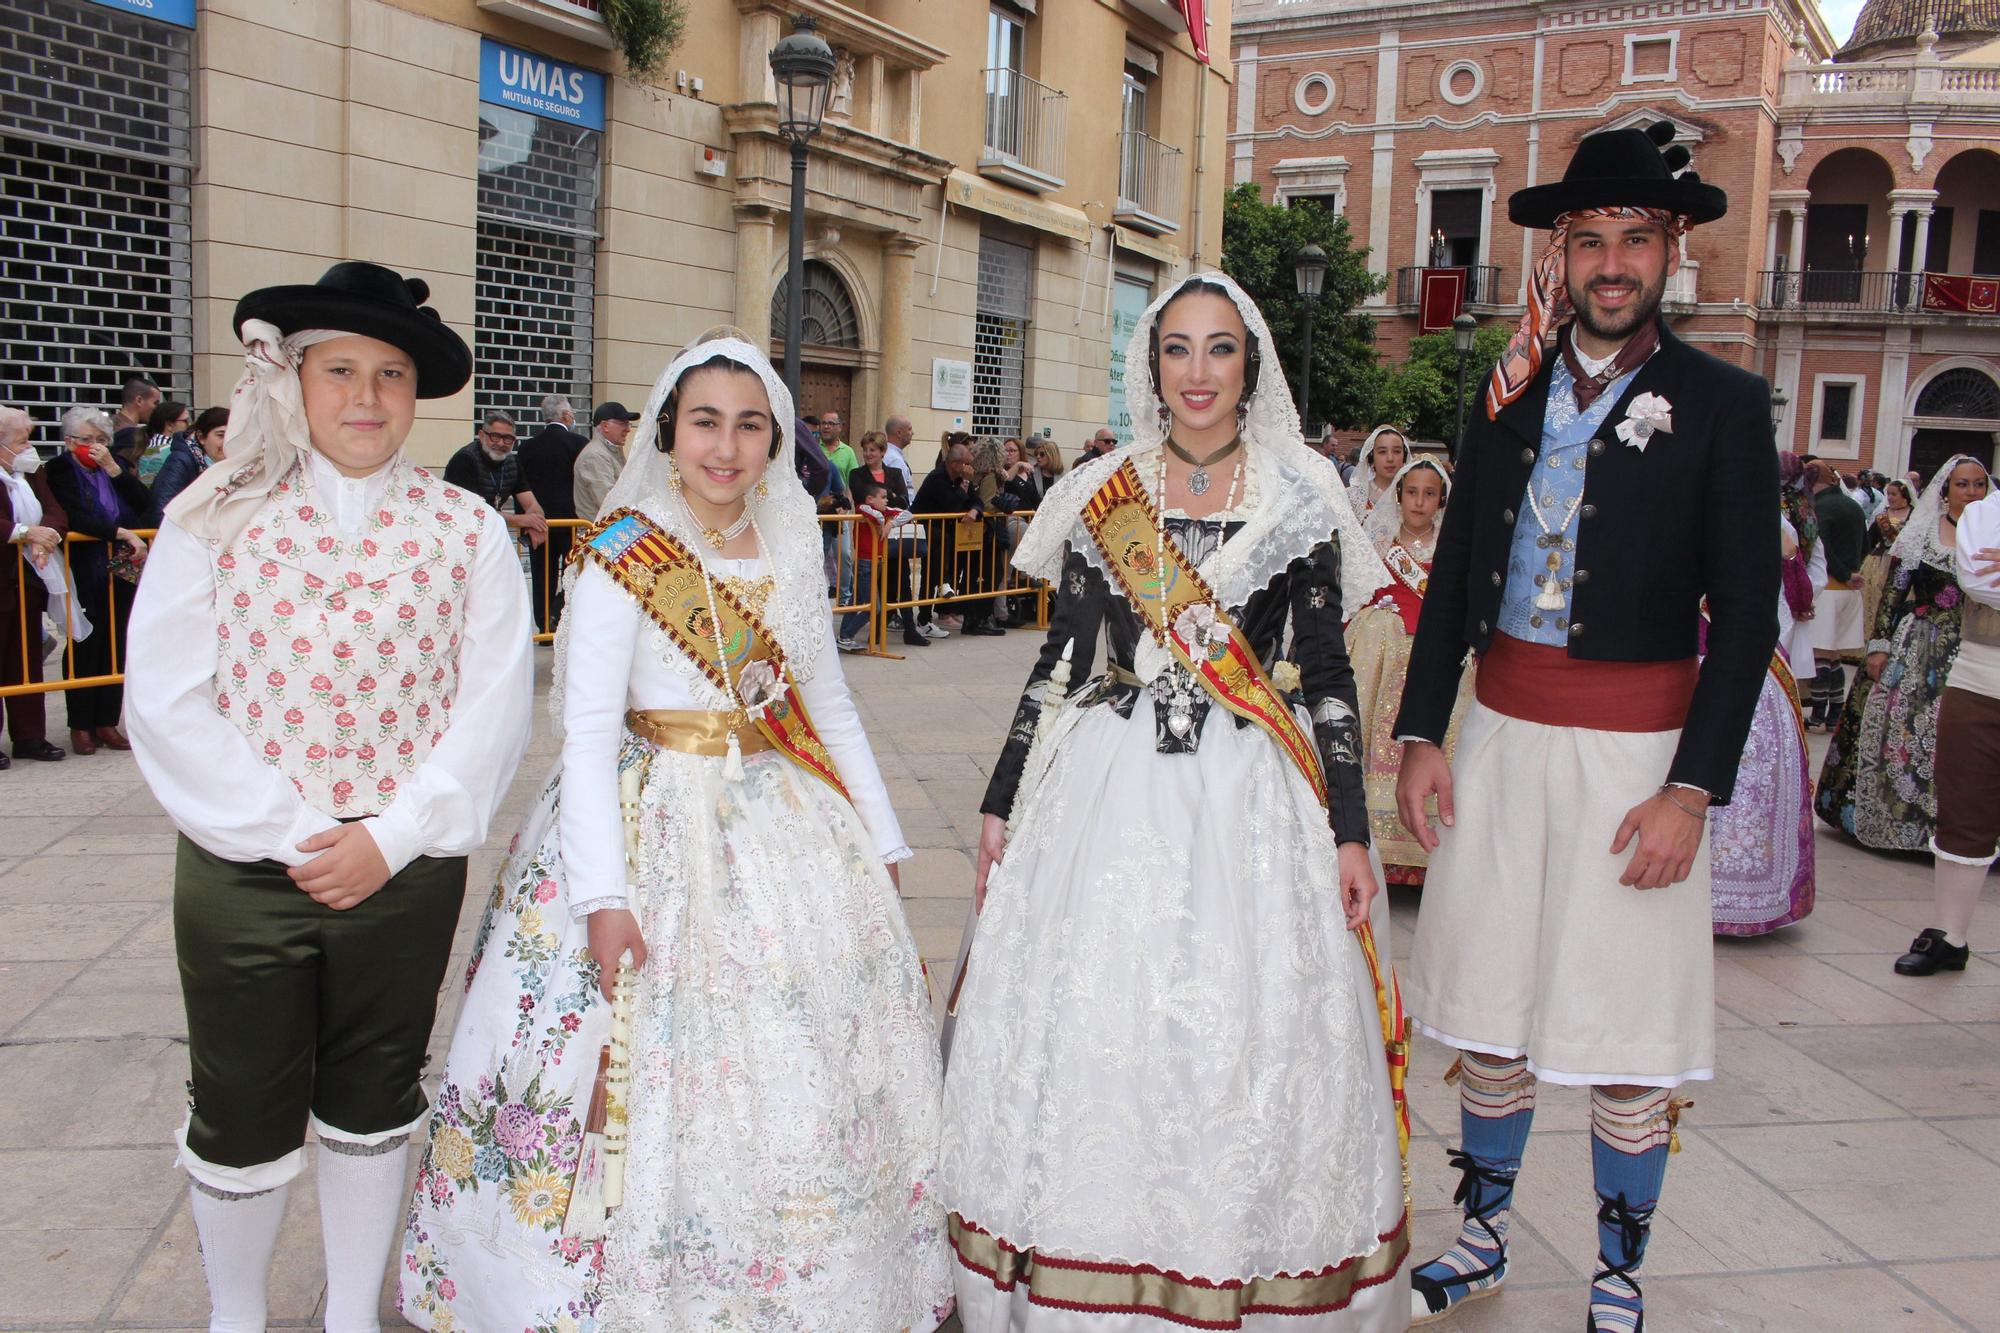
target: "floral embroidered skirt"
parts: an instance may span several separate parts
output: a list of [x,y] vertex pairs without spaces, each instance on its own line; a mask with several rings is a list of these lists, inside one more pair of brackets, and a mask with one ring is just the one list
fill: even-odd
[[558,775],[515,841],[482,924],[404,1240],[400,1310],[421,1329],[543,1333],[848,1330],[858,1333],[930,1333],[950,1311],[950,1259],[936,1183],[941,1076],[932,1008],[899,900],[849,803],[774,752],[748,757],[742,783],[724,782],[721,760],[656,750],[629,735],[621,763],[646,763],[637,912],[650,956],[639,975],[631,1027],[632,1078],[625,1197],[600,1244],[564,1238],[561,1223],[609,1014],[586,952],[586,924],[571,921],[557,842]]
[[1758,936],[1806,918],[1815,900],[1815,864],[1811,780],[1805,734],[1793,674],[1783,660],[1775,659],[1761,690],[1731,802],[1715,811],[1710,825],[1713,931],[1719,935]]
[[1271,738],[1212,709],[1194,754],[1159,754],[1150,696],[1141,694],[1128,721],[1107,704],[1065,710],[1047,774],[1021,797],[1005,864],[995,868],[968,961],[946,1086],[943,1181],[958,1259],[959,1309],[965,1333],[1135,1333],[1169,1329],[1400,1330],[1407,1323],[1407,1215],[1381,1030],[1368,964],[1340,912],[1334,840],[1324,811]]
[[[1379,855],[1388,883],[1418,885],[1423,884],[1429,853],[1403,828],[1396,800],[1396,786],[1401,764],[1402,744],[1395,736],[1395,721],[1401,705],[1413,641],[1399,613],[1383,607],[1369,607],[1354,615],[1346,629],[1346,644],[1355,675],[1364,748],[1363,767],[1372,845]],[[1459,728],[1474,693],[1475,667],[1469,662],[1462,673],[1459,692],[1444,743],[1447,759],[1454,752]],[[1435,817],[1435,798],[1428,807]]]
[[1936,799],[1932,783],[1938,707],[1960,640],[1960,614],[1925,605],[1917,612],[1904,616],[1894,631],[1889,658],[1876,681],[1858,671],[1824,762],[1814,806],[1820,818],[1874,849],[1919,852],[1927,850],[1936,824]]

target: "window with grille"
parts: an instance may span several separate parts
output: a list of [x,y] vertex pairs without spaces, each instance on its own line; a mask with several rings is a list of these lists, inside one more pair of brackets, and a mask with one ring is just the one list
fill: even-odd
[[594,379],[595,251],[601,133],[485,103],[481,104],[475,291],[475,411],[506,410],[528,424],[538,420],[539,401],[551,392],[569,397],[581,420],[589,419]]
[[982,233],[979,253],[973,365],[973,433],[1020,436],[1024,414],[1025,366],[1034,257],[1034,248]]
[[53,443],[57,416],[78,402],[115,408],[122,378],[135,369],[152,375],[170,398],[192,392],[192,299],[190,210],[192,35],[188,30],[80,0],[8,0],[0,9],[0,229],[0,377],[8,400],[31,412],[41,441]]

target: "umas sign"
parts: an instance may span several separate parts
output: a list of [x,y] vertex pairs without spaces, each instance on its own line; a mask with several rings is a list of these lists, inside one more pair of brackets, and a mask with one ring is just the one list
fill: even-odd
[[605,78],[601,73],[483,38],[481,42],[480,101],[523,111],[542,117],[601,131],[605,124]]

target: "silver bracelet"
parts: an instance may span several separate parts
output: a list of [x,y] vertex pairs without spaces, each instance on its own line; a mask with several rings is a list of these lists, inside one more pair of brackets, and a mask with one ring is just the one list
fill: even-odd
[[1673,784],[1663,784],[1658,794],[1662,795],[1684,813],[1702,822],[1706,822],[1707,814],[1706,810],[1698,811],[1687,806],[1672,794],[1674,789]]

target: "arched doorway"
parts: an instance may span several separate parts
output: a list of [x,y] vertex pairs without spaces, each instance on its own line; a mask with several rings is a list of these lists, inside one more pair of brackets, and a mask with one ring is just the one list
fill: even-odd
[[1910,467],[1927,481],[1947,458],[1962,453],[1980,460],[1991,472],[1995,456],[1995,437],[2000,434],[2000,385],[1989,372],[1972,366],[1956,366],[1937,373],[1919,391],[1911,423],[1916,427],[1910,447]]
[[1864,272],[1881,272],[1891,267],[1895,257],[1887,255],[1888,197],[1895,184],[1894,172],[1881,156],[1865,148],[1843,148],[1831,154],[1816,166],[1809,178],[1802,298],[1807,305],[1841,305],[1862,302],[1865,288]]
[[[846,424],[850,443],[856,434],[852,416],[853,376],[862,345],[860,319],[855,301],[844,279],[833,266],[817,258],[804,261],[803,310],[801,333],[801,375],[797,409],[801,415],[817,416],[836,410]],[[773,360],[781,363],[789,300],[789,275],[780,275],[772,299]]]

